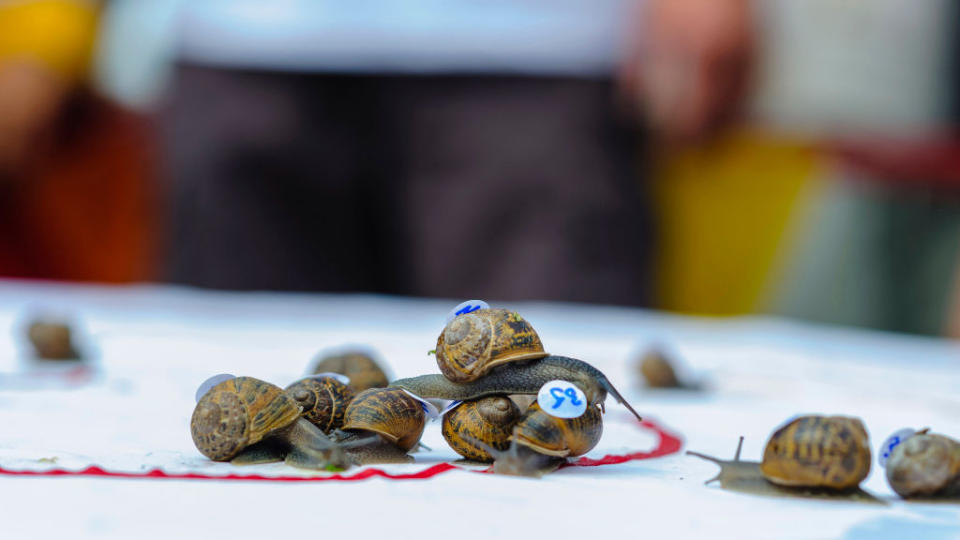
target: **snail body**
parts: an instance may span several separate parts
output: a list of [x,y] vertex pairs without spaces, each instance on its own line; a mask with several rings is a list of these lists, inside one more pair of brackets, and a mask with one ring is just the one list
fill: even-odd
[[426,424],[426,415],[420,402],[398,388],[374,388],[360,392],[348,406],[346,410],[342,429],[333,433],[338,443],[344,443],[351,459],[357,464],[392,462],[406,462],[412,460],[406,453],[418,445]]
[[302,409],[301,415],[325,433],[328,433],[343,426],[345,410],[354,397],[354,392],[346,385],[333,377],[303,378],[288,386],[285,391]]
[[453,383],[465,383],[477,380],[498,366],[513,362],[542,358],[547,356],[539,337],[531,325],[518,314],[509,310],[488,308],[457,316],[447,324],[438,339],[436,349],[436,360],[441,373]]
[[290,396],[277,386],[251,377],[239,377],[223,381],[206,392],[197,403],[191,419],[191,435],[197,449],[205,456],[215,461],[245,460],[242,453],[249,449],[258,455],[254,458],[248,458],[247,462],[261,460],[261,453],[268,448],[279,448],[299,451],[304,457],[299,466],[321,469],[331,464],[343,466],[344,460],[341,452],[311,423],[300,417],[301,407]]
[[575,384],[584,392],[590,405],[602,404],[609,393],[639,419],[639,415],[613,386],[604,374],[586,362],[571,358],[553,355],[523,363],[509,363],[498,367],[477,380],[464,383],[456,383],[439,374],[426,375],[392,381],[391,386],[405,389],[417,395],[427,398],[467,401],[490,395],[503,394],[537,394],[540,388],[546,383],[553,380],[564,380]]
[[313,374],[330,373],[339,373],[349,378],[348,386],[355,393],[372,388],[386,387],[390,383],[382,367],[368,354],[357,351],[321,357],[314,365],[312,370]]
[[847,490],[857,487],[869,474],[871,463],[871,454],[867,432],[860,419],[838,416],[806,416],[795,419],[773,433],[766,446],[760,468],[765,478],[771,482],[779,485],[824,488],[836,490]]
[[906,498],[919,497],[952,496],[960,495],[960,443],[946,436],[935,434],[929,434],[924,430],[907,439],[893,449],[886,465],[886,477],[892,489],[900,496]]
[[[454,451],[467,459],[480,462],[491,462],[495,459],[483,446],[502,451],[509,447],[514,426],[520,418],[520,410],[509,397],[501,396],[489,396],[465,402],[445,414],[443,418],[441,430],[444,438]],[[476,441],[485,443],[479,446]]]

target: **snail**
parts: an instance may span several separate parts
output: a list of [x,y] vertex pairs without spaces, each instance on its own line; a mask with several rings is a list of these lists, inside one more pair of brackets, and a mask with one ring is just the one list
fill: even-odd
[[766,446],[761,465],[761,470],[766,478],[773,483],[786,486],[820,487],[838,490],[846,490],[857,487],[870,472],[871,454],[867,432],[861,421],[855,418],[838,416],[827,417],[819,416],[804,416],[794,420],[774,432]]
[[439,374],[427,375],[396,380],[391,383],[392,387],[402,388],[421,397],[428,398],[465,401],[496,394],[536,394],[545,383],[559,379],[576,384],[585,394],[590,405],[602,404],[608,393],[627,408],[639,420],[640,416],[613,386],[604,374],[586,362],[571,358],[551,355],[522,364],[512,363],[502,365],[491,371],[485,376],[471,382],[463,383],[456,383]]
[[59,322],[37,320],[30,324],[28,330],[28,338],[38,358],[57,360],[72,360],[80,357],[72,342],[72,331],[69,325]]
[[861,421],[855,418],[836,416],[803,416],[788,423],[774,432],[766,445],[762,462],[740,461],[740,452],[743,441],[741,437],[734,460],[727,461],[691,451],[686,453],[713,462],[721,466],[720,474],[706,482],[720,481],[721,488],[763,495],[840,498],[868,502],[880,502],[874,497],[858,488],[870,471],[870,451],[867,433]]
[[325,356],[316,361],[312,370],[313,374],[330,373],[339,373],[349,378],[349,387],[355,393],[371,388],[388,387],[389,381],[384,371],[370,355],[359,351],[335,355]]
[[639,371],[649,387],[654,388],[679,388],[682,386],[671,363],[661,351],[657,349],[652,349],[643,355],[639,362]]
[[507,450],[510,445],[510,439],[514,426],[520,418],[521,414],[516,404],[508,397],[501,395],[495,395],[464,402],[447,412],[443,417],[441,429],[443,436],[451,448],[466,459],[481,462],[491,462],[495,459],[486,449],[478,445],[473,441],[480,441],[490,448],[501,451]]
[[193,442],[203,455],[214,461],[231,461],[238,464],[278,460],[278,451],[285,454],[289,465],[320,470],[331,465],[345,469],[349,463],[342,449],[334,444],[315,426],[301,416],[301,407],[282,389],[264,381],[249,377],[237,377],[221,381],[204,393],[197,403],[192,416],[190,425]]
[[893,449],[886,463],[886,477],[892,489],[903,498],[926,497],[955,497],[960,495],[960,443],[946,436],[930,433],[925,429],[908,438]]
[[530,324],[517,313],[502,309],[480,309],[453,318],[445,327],[438,339],[436,349],[436,360],[442,374],[452,382],[461,383],[475,381],[497,366],[512,362],[542,358],[547,356],[539,337]]
[[418,445],[426,424],[426,415],[420,402],[399,388],[374,388],[360,392],[346,408],[343,427],[333,432],[334,438],[338,443],[350,446],[347,451],[351,460],[357,464],[380,463],[404,463],[412,461],[412,457],[406,453]]
[[332,377],[307,377],[289,385],[284,391],[302,407],[302,416],[326,433],[343,426],[345,410],[354,397],[354,393],[347,385]]
[[564,463],[567,458],[583,455],[596,446],[602,434],[602,418],[599,407],[589,405],[581,416],[574,418],[559,418],[546,414],[535,401],[528,409],[514,427],[509,448],[503,452],[477,440],[473,442],[486,450],[494,459],[493,472],[497,474],[538,477],[554,470]]

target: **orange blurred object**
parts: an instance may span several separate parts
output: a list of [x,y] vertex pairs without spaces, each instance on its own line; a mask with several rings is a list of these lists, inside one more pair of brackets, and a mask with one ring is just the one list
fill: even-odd
[[148,127],[142,119],[90,94],[81,93],[64,106],[49,142],[10,177],[0,180],[0,276],[116,282],[145,280],[154,277],[158,206],[158,196],[152,183],[154,164]]

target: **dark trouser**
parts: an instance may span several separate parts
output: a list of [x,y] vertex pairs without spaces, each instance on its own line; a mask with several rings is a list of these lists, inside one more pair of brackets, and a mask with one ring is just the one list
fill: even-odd
[[282,74],[182,66],[165,120],[172,207],[170,277],[173,281],[211,287],[335,291],[364,291],[459,298],[550,299],[635,304],[646,302],[649,288],[650,229],[645,197],[641,194],[637,136],[615,115],[611,82],[589,79],[506,76],[387,76]]

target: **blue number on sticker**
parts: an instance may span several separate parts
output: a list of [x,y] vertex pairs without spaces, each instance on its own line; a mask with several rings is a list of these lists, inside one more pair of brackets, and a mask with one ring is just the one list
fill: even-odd
[[898,436],[894,436],[890,441],[885,452],[883,454],[883,458],[888,458],[895,447],[900,444],[901,440]]
[[551,396],[556,400],[550,409],[557,409],[562,404],[566,397],[569,397],[571,404],[575,406],[580,406],[583,402],[577,398],[576,390],[572,388],[563,389],[554,387],[550,389]]
[[556,401],[551,408],[556,409],[563,403],[564,399],[564,391],[560,388],[555,387],[550,389],[550,393]]
[[464,314],[470,313],[477,310],[481,309],[481,305],[470,305],[468,304],[459,310],[455,312],[455,316],[458,316]]

